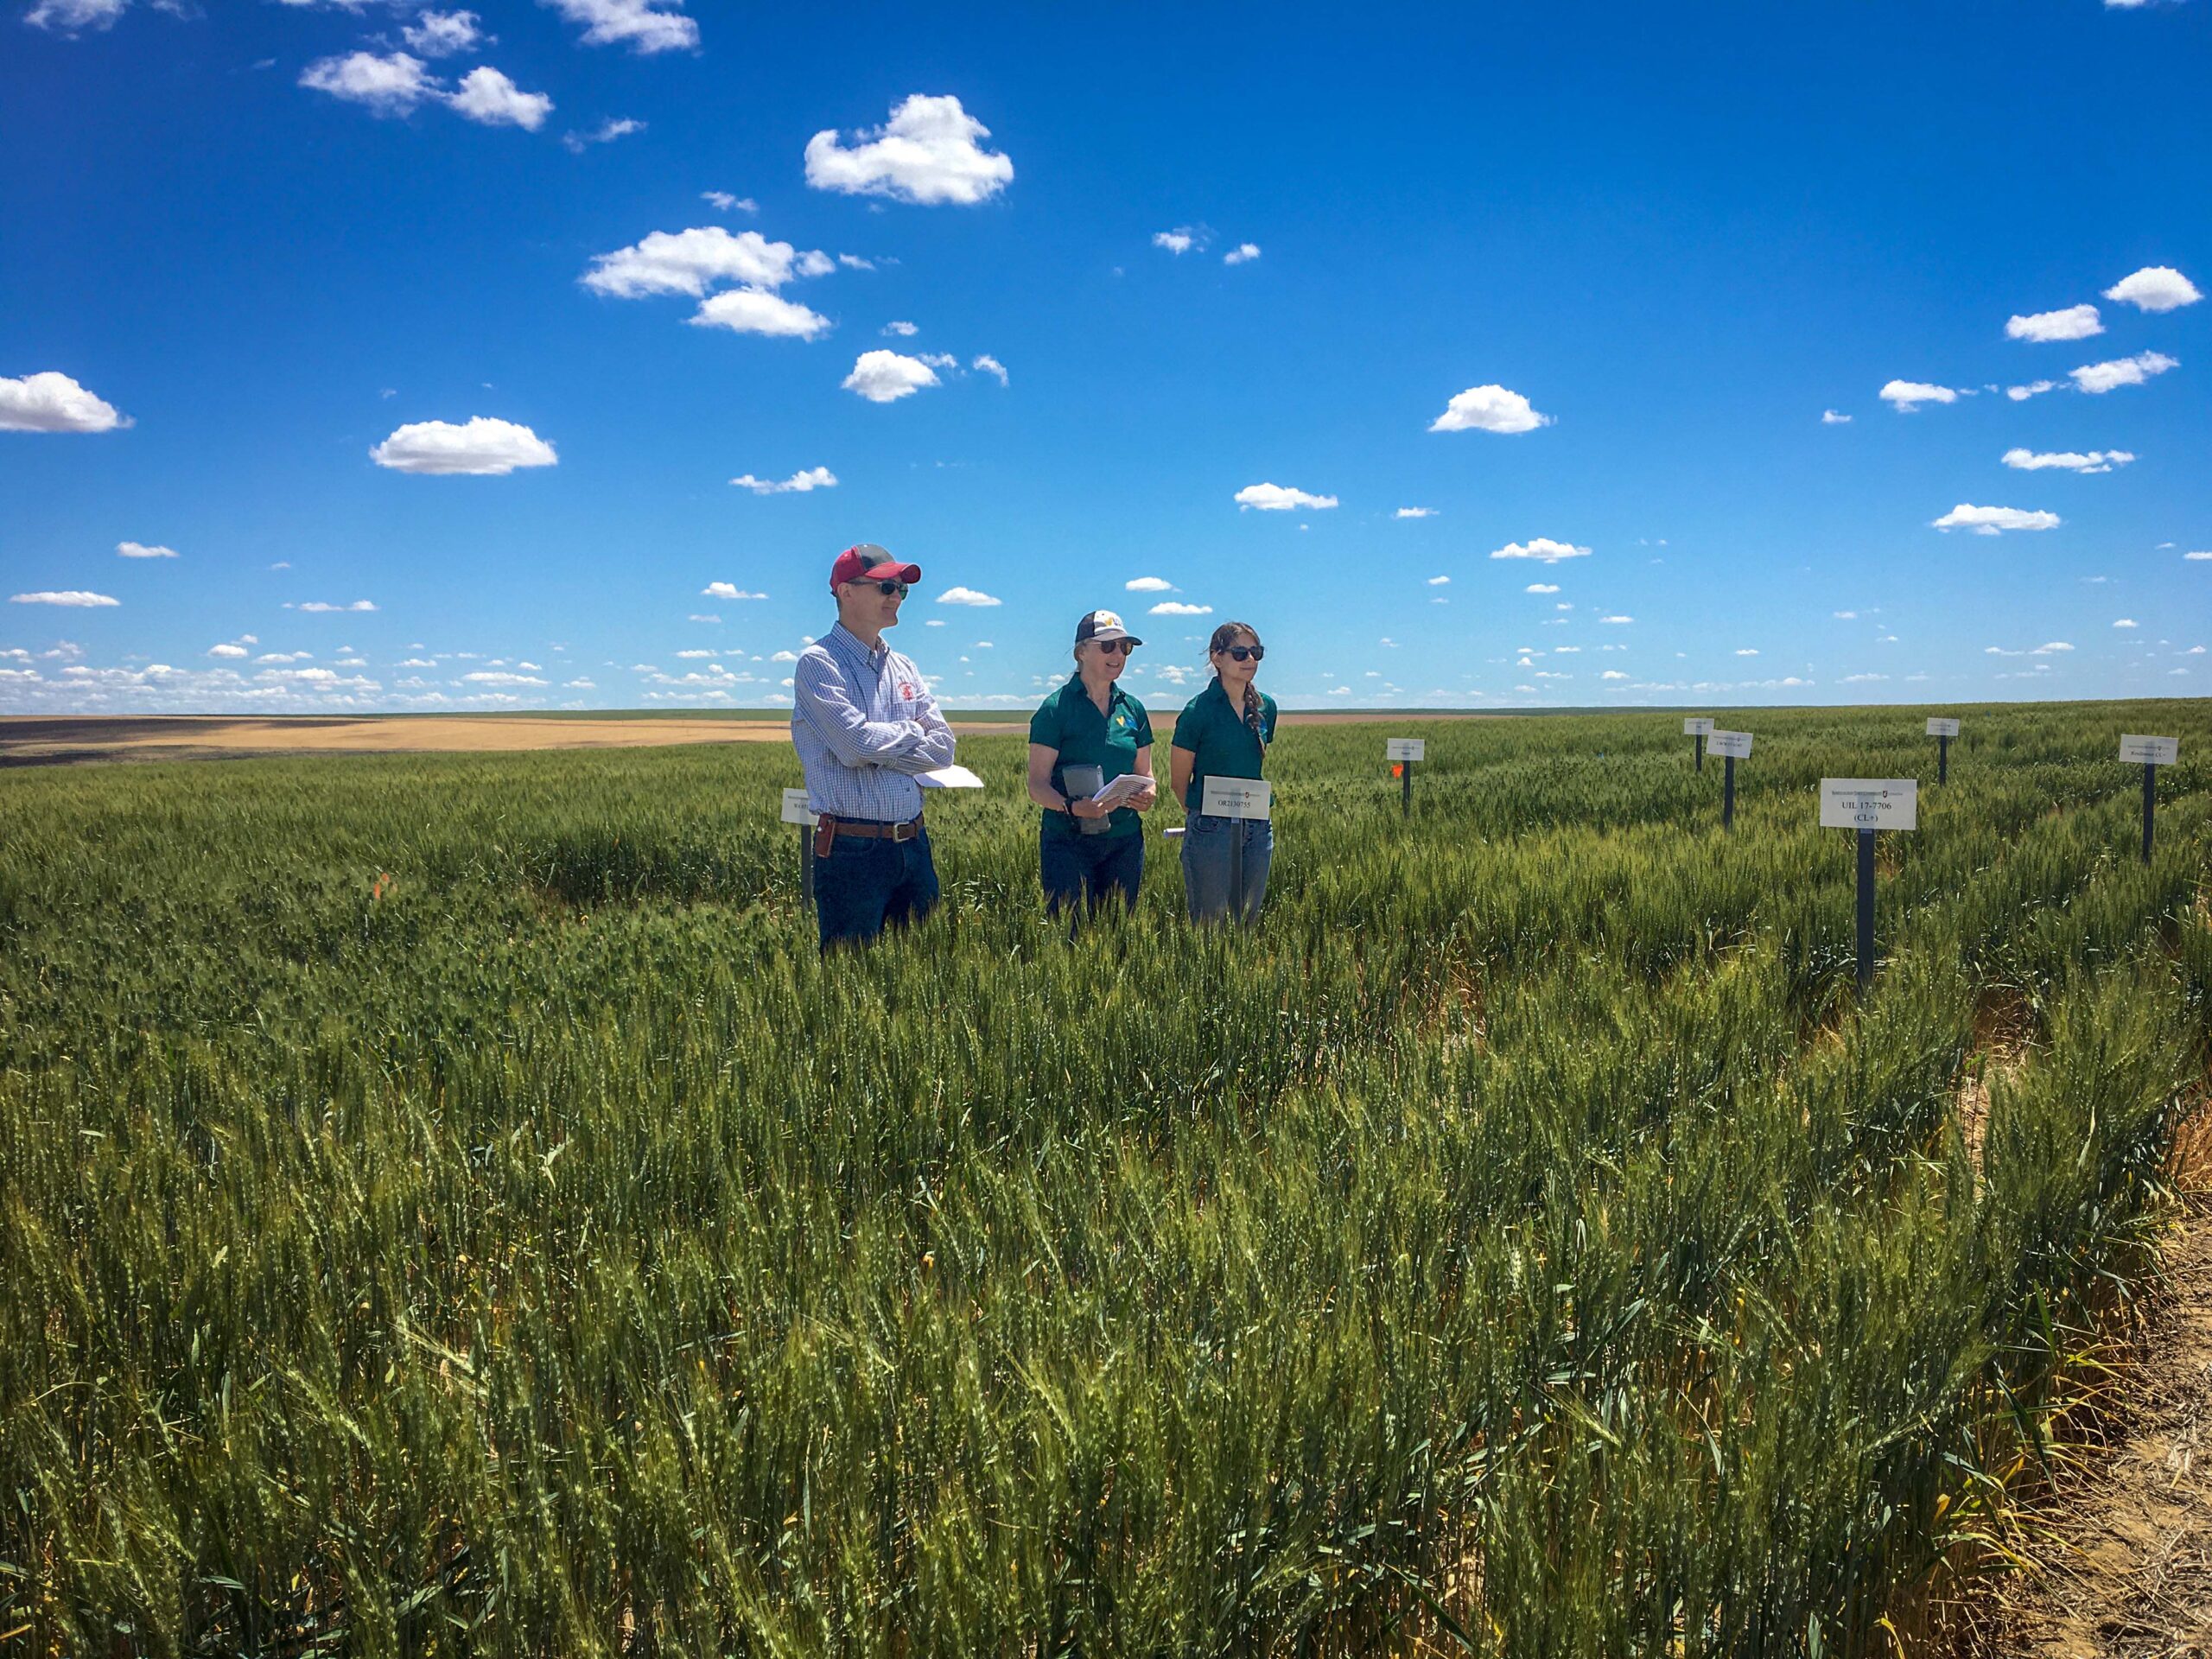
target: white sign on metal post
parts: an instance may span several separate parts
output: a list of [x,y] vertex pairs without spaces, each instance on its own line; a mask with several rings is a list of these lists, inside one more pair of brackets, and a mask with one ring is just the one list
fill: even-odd
[[1960,734],[1960,722],[1957,718],[1929,717],[1926,722],[1926,735],[1944,738],[1956,738]]
[[1684,718],[1682,725],[1683,734],[1694,736],[1712,734],[1714,728],[1714,721],[1708,717]]
[[2122,762],[2155,766],[2177,764],[2177,737],[2126,734],[2120,738],[2120,759]]
[[1386,740],[1386,759],[1392,761],[1425,761],[1425,739],[1414,738],[1393,738]]
[[1751,733],[1714,730],[1708,734],[1707,747],[1709,753],[1724,758],[1748,759],[1751,753],[1753,739]]
[[781,792],[781,821],[786,823],[812,825],[817,822],[817,817],[810,808],[808,791],[804,788],[785,788]]
[[1821,785],[1821,827],[1860,830],[1913,830],[1916,829],[1916,779],[1822,779]]
[[1201,807],[1203,815],[1244,820],[1266,820],[1271,817],[1271,785],[1262,779],[1210,777],[1205,779]]

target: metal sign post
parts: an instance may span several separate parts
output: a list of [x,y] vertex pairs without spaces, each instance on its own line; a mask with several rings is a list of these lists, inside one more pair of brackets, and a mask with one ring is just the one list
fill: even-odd
[[1409,817],[1412,799],[1413,770],[1414,763],[1425,761],[1425,739],[1386,738],[1386,759],[1399,765],[1402,782],[1402,814]]
[[1709,734],[1709,746],[1712,753],[1724,759],[1723,831],[1732,831],[1735,802],[1734,766],[1737,758],[1749,759],[1754,740],[1750,733],[1714,730]]
[[802,913],[809,912],[814,907],[814,871],[811,843],[817,819],[809,804],[808,791],[804,788],[785,788],[781,792],[781,818],[784,823],[799,825],[799,887]]
[[1939,785],[1946,785],[1948,778],[1948,743],[1959,734],[1960,722],[1955,717],[1929,717],[1926,722],[1926,734],[1937,738],[1939,745],[1939,760],[1938,780]]
[[1694,770],[1701,774],[1706,749],[1707,738],[1713,731],[1714,722],[1711,718],[1694,717],[1683,720],[1683,734],[1694,736]]
[[1821,779],[1820,825],[1854,830],[1857,843],[1856,938],[1856,979],[1862,993],[1872,984],[1875,964],[1875,838],[1878,830],[1912,830],[1916,828],[1916,779]]
[[2178,737],[2124,734],[2120,741],[2120,758],[2123,763],[2139,763],[2143,766],[2142,860],[2147,865],[2152,858],[2156,792],[2156,767],[2177,763]]
[[1261,779],[1207,777],[1204,784],[1200,811],[1205,816],[1226,817],[1233,822],[1230,835],[1230,895],[1232,913],[1237,925],[1245,925],[1248,920],[1243,864],[1244,821],[1266,821],[1271,817],[1271,785]]

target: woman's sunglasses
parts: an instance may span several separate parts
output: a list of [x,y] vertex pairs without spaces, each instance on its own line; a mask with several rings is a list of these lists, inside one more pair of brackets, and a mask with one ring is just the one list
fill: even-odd
[[1138,642],[1131,639],[1123,638],[1116,639],[1094,641],[1103,653],[1128,655],[1136,648]]
[[1256,645],[1233,645],[1224,647],[1222,652],[1240,663],[1249,660],[1257,662],[1264,658],[1265,646]]

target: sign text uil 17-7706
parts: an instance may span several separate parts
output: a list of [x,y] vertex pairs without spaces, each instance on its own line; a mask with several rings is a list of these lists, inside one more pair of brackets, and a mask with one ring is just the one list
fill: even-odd
[[1916,827],[1916,779],[1823,779],[1821,783],[1821,827],[1883,830],[1914,830]]

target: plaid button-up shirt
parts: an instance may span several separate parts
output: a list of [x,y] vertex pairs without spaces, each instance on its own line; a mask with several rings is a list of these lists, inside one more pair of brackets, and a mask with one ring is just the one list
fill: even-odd
[[887,646],[872,652],[841,623],[801,655],[793,674],[792,740],[804,771],[810,809],[817,813],[887,823],[909,821],[922,810],[922,791],[912,775],[951,764],[957,741],[920,673],[910,659]]

